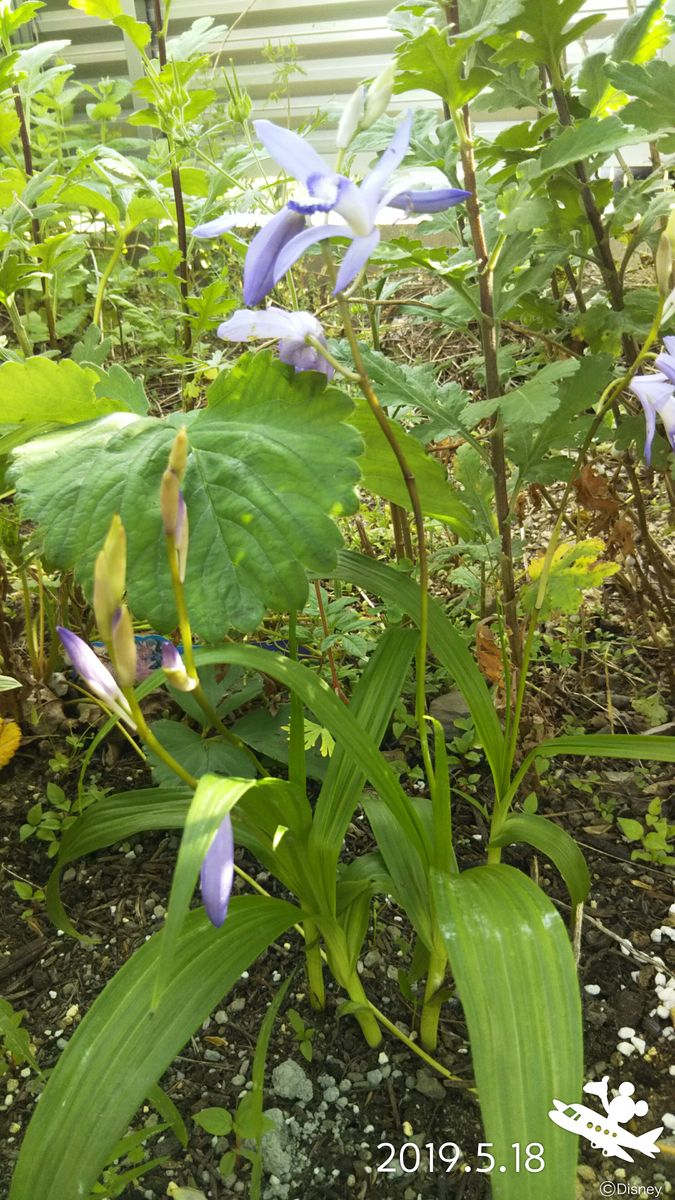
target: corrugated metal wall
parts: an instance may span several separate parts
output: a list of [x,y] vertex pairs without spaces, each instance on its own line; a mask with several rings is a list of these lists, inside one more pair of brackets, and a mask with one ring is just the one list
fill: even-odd
[[[233,61],[241,80],[255,101],[255,115],[276,118],[287,115],[287,99],[271,100],[273,68],[261,53],[267,44],[278,47],[294,44],[302,73],[290,76],[290,102],[293,122],[301,122],[329,103],[345,99],[362,79],[374,76],[390,57],[400,37],[387,24],[387,16],[395,0],[174,0],[171,11],[170,35],[180,33],[196,19],[209,16],[228,29],[212,46],[221,62]],[[135,51],[115,27],[70,8],[60,0],[48,0],[35,22],[40,39],[69,38],[72,43],[66,55],[76,65],[78,78],[87,79],[138,73],[139,65]],[[586,0],[583,11],[606,13],[605,19],[590,31],[584,47],[572,46],[570,64],[574,67],[574,56],[591,53],[613,37],[634,6],[627,0]],[[514,120],[523,119],[523,112],[505,110],[498,113],[476,114],[480,132],[489,136]],[[123,0],[124,8],[139,19],[146,19],[153,0]],[[410,96],[397,99],[400,105],[410,104]],[[647,0],[638,0],[637,10],[644,8]],[[420,95],[419,102],[438,103]]]

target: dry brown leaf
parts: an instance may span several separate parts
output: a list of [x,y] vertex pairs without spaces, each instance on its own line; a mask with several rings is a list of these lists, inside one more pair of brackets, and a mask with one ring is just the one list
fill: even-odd
[[480,670],[489,681],[501,687],[504,687],[504,668],[501,648],[495,639],[490,627],[482,621],[476,628],[476,647],[477,659]]
[[19,726],[13,720],[2,720],[0,723],[0,769],[6,766],[14,756],[21,742],[21,732]]
[[582,469],[574,484],[579,504],[588,511],[595,511],[613,514],[617,513],[619,509],[619,501],[611,495],[608,483],[605,477],[595,473],[591,465],[587,463]]
[[621,552],[624,558],[631,556],[635,557],[636,550],[634,540],[634,527],[628,519],[624,518],[618,518],[611,526],[609,530],[607,542],[607,547],[611,550],[615,549]]

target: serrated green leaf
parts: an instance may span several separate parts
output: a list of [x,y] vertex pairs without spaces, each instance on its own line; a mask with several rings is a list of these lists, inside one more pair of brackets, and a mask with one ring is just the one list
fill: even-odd
[[66,187],[55,191],[56,198],[63,204],[74,207],[89,208],[102,214],[114,228],[119,229],[123,220],[115,202],[107,195],[95,188],[82,183],[71,183]]
[[361,351],[368,373],[374,384],[381,404],[388,408],[412,407],[428,416],[431,420],[426,440],[430,441],[458,435],[465,436],[473,427],[476,422],[472,419],[469,394],[456,383],[438,385],[432,367],[428,364],[409,365],[397,363],[384,354],[362,345]]
[[[195,730],[181,722],[165,719],[161,719],[152,723],[151,730],[168,752],[192,775],[197,778],[207,773],[248,778],[254,777],[255,771],[250,760],[243,751],[217,737],[205,739]],[[160,786],[184,787],[176,775],[159,757],[149,750],[148,756],[152,765],[154,779]]]
[[540,1143],[546,1165],[543,1174],[494,1171],[490,1178],[494,1200],[552,1200],[570,1200],[575,1188],[577,1140],[547,1118],[556,1098],[568,1104],[580,1101],[583,1075],[581,1009],[574,956],[562,920],[548,898],[528,877],[508,866],[475,867],[453,878],[432,870],[432,885],[437,915],[469,1031],[473,1064],[486,1138],[498,1165],[512,1162],[513,1144]]
[[[562,54],[566,46],[578,39],[595,24],[604,19],[602,13],[593,13],[571,24],[572,19],[584,5],[585,0],[522,0],[519,13],[502,31],[503,40],[495,59],[500,63],[545,64],[557,72]],[[512,38],[504,36],[510,32],[519,35]]]
[[591,886],[589,871],[582,853],[575,841],[562,827],[542,816],[531,813],[509,815],[499,834],[491,839],[491,845],[503,847],[519,842],[527,843],[551,859],[562,876],[574,905],[582,903],[586,900]]
[[[408,434],[395,422],[389,420],[389,427],[404,454],[417,482],[423,515],[441,519],[463,538],[470,538],[473,526],[471,514],[448,480],[446,471],[438,461],[427,455],[420,443]],[[363,485],[372,493],[395,503],[408,510],[412,510],[411,500],[398,463],[374,416],[365,400],[359,400],[349,420],[362,436],[364,443],[364,453],[360,456],[359,464],[363,473]]]
[[440,96],[449,104],[452,110],[457,111],[495,78],[495,73],[487,68],[475,67],[466,75],[463,70],[467,52],[478,39],[494,31],[494,26],[487,23],[471,30],[468,34],[453,38],[451,43],[435,26],[431,26],[422,34],[404,44],[398,55],[399,69],[396,80],[395,91],[401,91],[422,88]]
[[149,401],[145,391],[143,379],[133,378],[126,369],[119,364],[114,363],[105,371],[101,371],[99,380],[95,388],[95,394],[98,399],[107,400],[115,404],[116,408],[132,412],[140,416],[146,415],[149,408]]
[[113,18],[113,22],[130,40],[137,49],[141,52],[150,43],[152,36],[152,31],[147,23],[136,20],[133,16],[124,14]]
[[97,375],[95,371],[66,359],[58,361],[37,356],[20,363],[6,363],[0,366],[0,388],[3,420],[16,424],[49,422],[65,425],[88,421],[118,411],[126,405],[113,399],[100,398],[96,395]]
[[303,608],[307,594],[306,569],[329,577],[342,538],[333,518],[355,511],[361,439],[347,424],[352,401],[314,372],[298,374],[265,353],[243,359],[212,386],[208,409],[166,420],[137,419],[121,413],[64,435],[36,440],[16,451],[12,471],[25,513],[44,525],[45,553],[60,568],[74,566],[79,580],[89,589],[93,565],[114,513],[119,512],[127,531],[129,598],[133,614],[161,632],[172,630],[176,620],[159,509],[159,487],[177,425],[186,422],[191,450],[184,487],[190,519],[190,543],[186,584],[187,600],[195,633],[212,642],[233,627],[255,630],[267,607],[279,612]]
[[207,1016],[262,951],[294,922],[298,910],[282,901],[258,896],[234,897],[224,928],[215,931],[203,912],[190,912],[177,945],[170,980],[156,1012],[151,1012],[150,999],[164,932],[156,935],[143,945],[110,981],[78,1027],[52,1073],[27,1130],[10,1189],[10,1200],[62,1200],[66,1196],[88,1196],[105,1164],[110,1149],[123,1134],[149,1090]]
[[579,369],[579,360],[569,359],[565,361],[550,363],[538,371],[535,376],[499,400],[498,405],[507,429],[516,431],[525,427],[529,429],[540,426],[560,405],[560,396],[558,388],[559,381],[572,375]]
[[623,109],[621,115],[622,120],[638,125],[651,132],[657,130],[672,131],[675,127],[675,65],[659,58],[647,64],[609,64],[607,74],[614,87],[636,98]]
[[[586,591],[600,586],[619,570],[619,563],[598,561],[606,548],[601,539],[587,539],[575,544],[564,543],[558,546],[554,554],[547,583],[544,604],[540,611],[540,619],[546,619],[552,612],[575,613],[581,608]],[[522,590],[521,599],[526,611],[531,611],[537,599],[539,588],[539,581],[546,555],[541,555],[530,562],[528,572],[532,582]]]
[[644,128],[633,129],[628,127],[616,114],[608,117],[591,116],[562,131],[550,141],[540,156],[538,166],[532,178],[541,178],[573,163],[582,162],[596,155],[608,156],[625,145],[637,143],[645,140]]

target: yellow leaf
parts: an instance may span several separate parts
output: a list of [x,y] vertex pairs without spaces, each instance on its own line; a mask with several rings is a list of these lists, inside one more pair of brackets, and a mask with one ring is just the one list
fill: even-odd
[[17,750],[21,741],[21,732],[19,727],[14,721],[8,720],[0,721],[0,769],[4,767],[10,762]]

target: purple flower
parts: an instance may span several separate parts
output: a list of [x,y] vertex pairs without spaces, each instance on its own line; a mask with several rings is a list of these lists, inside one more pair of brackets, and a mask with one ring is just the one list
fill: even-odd
[[[346,289],[364,267],[381,239],[376,223],[381,210],[390,205],[411,212],[437,212],[462,202],[470,194],[460,189],[446,188],[423,191],[415,190],[415,180],[389,182],[408,151],[413,117],[408,113],[396,130],[390,143],[368,176],[358,186],[344,175],[333,171],[300,135],[264,120],[255,122],[256,133],[272,158],[304,187],[304,195],[291,200],[253,239],[246,258],[243,291],[245,303],[250,306],[258,304],[310,246],[333,237],[348,238],[350,243],[337,275],[335,294]],[[216,236],[237,222],[229,215],[194,230],[196,236]],[[307,218],[319,214],[336,213],[344,223],[306,224]]]
[[231,341],[247,341],[260,338],[272,338],[279,339],[278,354],[282,361],[294,366],[296,371],[321,371],[330,379],[334,373],[334,369],[319,352],[316,348],[306,341],[310,335],[323,345],[327,344],[321,323],[310,312],[287,312],[278,308],[271,307],[262,311],[239,310],[218,328],[218,336]]
[[234,842],[231,820],[229,814],[223,819],[215,835],[201,866],[201,891],[205,909],[212,924],[218,928],[224,923],[227,914],[234,873]]
[[664,340],[665,351],[656,360],[654,366],[675,386],[675,337],[665,337]]
[[104,665],[90,646],[73,632],[61,626],[57,626],[58,635],[73,666],[91,692],[96,696],[113,712],[123,720],[132,728],[136,728],[128,703],[112,674]]
[[[649,465],[656,426],[656,416],[659,415],[673,450],[675,450],[675,384],[664,374],[634,376],[630,384],[630,388],[638,398],[643,407],[646,423],[646,438],[644,450],[645,460]],[[668,342],[675,343],[675,339],[668,338],[665,343],[669,351]],[[657,361],[662,362],[663,358]]]
[[162,644],[162,666],[169,682],[178,690],[188,692],[196,688],[198,680],[188,675],[179,652],[171,642],[165,640]]

